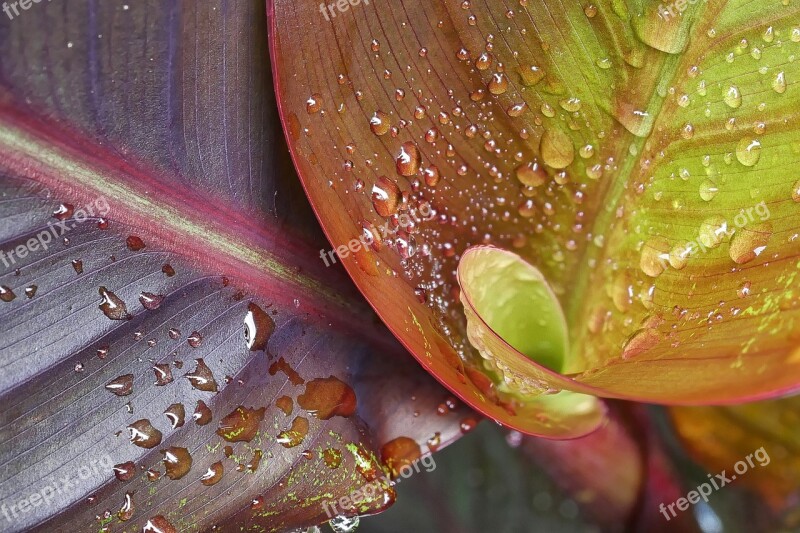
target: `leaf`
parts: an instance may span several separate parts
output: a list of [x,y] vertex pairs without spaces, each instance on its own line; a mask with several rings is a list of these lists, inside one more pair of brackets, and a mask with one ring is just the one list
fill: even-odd
[[798,389],[800,360],[795,356],[797,310],[797,178],[789,171],[800,155],[796,115],[798,63],[792,60],[800,45],[796,5],[770,2],[769,8],[745,0],[660,5],[656,2],[555,3],[545,0],[511,6],[485,0],[356,4],[342,11],[280,0],[272,2],[272,52],[278,98],[293,159],[331,243],[347,243],[388,223],[389,231],[341,261],[391,330],[430,372],[473,407],[511,427],[533,434],[555,435],[536,419],[543,411],[531,395],[505,396],[496,389],[512,386],[490,371],[469,340],[455,272],[469,247],[488,244],[512,252],[541,273],[558,300],[568,328],[570,372],[558,374],[533,360],[513,380],[527,379],[524,389],[557,390],[667,404],[734,403],[787,394]]
[[690,456],[712,474],[725,470],[731,475],[739,474],[733,485],[752,489],[758,492],[774,512],[789,510],[796,505],[798,480],[800,476],[800,443],[797,435],[798,397],[780,400],[761,402],[739,406],[721,407],[672,408],[669,414],[677,434]]
[[357,508],[343,514],[377,512],[393,502],[394,492],[383,474],[401,451],[404,461],[452,442],[476,419],[406,357],[339,270],[320,265],[316,250],[325,246],[285,159],[270,86],[263,3],[254,2],[178,5],[157,2],[130,4],[64,2],[35,4],[15,19],[0,21],[4,55],[0,64],[0,313],[0,501],[4,502],[3,530],[76,531],[154,527],[203,530],[216,526],[283,530],[327,521],[324,505],[368,484],[375,490],[357,497]]

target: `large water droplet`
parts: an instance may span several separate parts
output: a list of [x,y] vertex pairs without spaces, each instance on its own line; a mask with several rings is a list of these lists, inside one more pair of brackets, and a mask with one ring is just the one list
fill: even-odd
[[114,379],[104,386],[105,388],[118,396],[125,396],[130,395],[133,391],[133,384],[134,378],[133,374],[125,374]]
[[786,90],[787,85],[786,84],[785,75],[784,71],[780,71],[776,76],[772,83],[772,87],[775,92],[779,94],[783,94]]
[[302,443],[308,432],[309,424],[306,418],[297,416],[293,421],[290,429],[280,432],[277,437],[277,442],[287,448],[292,448]]
[[334,533],[352,533],[356,531],[360,520],[358,516],[349,517],[342,515],[332,518],[328,523]]
[[0,285],[0,300],[5,302],[9,302],[13,301],[16,297],[15,293],[13,291],[10,287],[4,285]]
[[731,108],[739,108],[742,103],[742,96],[740,91],[737,86],[731,85],[727,91],[723,99],[726,104]]
[[223,462],[219,461],[212,464],[201,478],[201,482],[203,485],[210,486],[215,484],[221,480],[223,476],[224,472],[224,467]]
[[170,479],[175,480],[180,479],[190,471],[193,460],[190,453],[186,448],[173,446],[161,451],[164,455],[163,462],[166,470],[166,474]]
[[216,432],[220,436],[229,442],[250,441],[255,437],[258,431],[260,422],[264,419],[265,408],[256,409],[240,406],[222,419]]
[[382,461],[388,468],[392,478],[397,478],[403,469],[411,467],[412,463],[421,457],[421,449],[419,445],[415,440],[405,436],[401,436],[390,441],[382,446],[380,452]]
[[516,170],[516,175],[519,181],[524,185],[530,187],[537,187],[545,183],[547,179],[547,174],[541,166],[536,162],[520,165]]
[[159,363],[152,366],[155,376],[156,380],[154,384],[157,386],[164,386],[173,381],[173,378],[170,365],[166,363]]
[[127,481],[133,478],[136,474],[136,470],[135,463],[130,461],[123,463],[114,465],[113,470],[116,478],[120,481]]
[[574,158],[574,147],[570,138],[562,131],[556,128],[547,128],[543,134],[540,143],[540,153],[545,164],[553,168],[559,169],[564,168],[571,164]]
[[149,521],[143,526],[142,533],[178,533],[177,529],[162,515],[158,515],[148,520]]
[[145,308],[149,310],[153,310],[158,309],[162,302],[163,302],[164,296],[155,294],[148,292],[142,292],[139,298],[140,302]]
[[151,424],[149,420],[145,419],[141,419],[128,426],[130,437],[130,441],[134,444],[143,448],[150,449],[160,444],[162,439],[162,433]]
[[376,111],[373,116],[370,120],[370,128],[373,133],[378,136],[382,136],[389,132],[391,125],[390,119],[389,115],[381,111]]
[[213,392],[217,392],[218,386],[216,381],[210,369],[202,358],[196,360],[196,367],[194,371],[186,375],[186,377],[194,388],[202,391]]
[[198,400],[196,407],[193,414],[193,418],[197,425],[203,426],[209,423],[212,419],[212,414],[211,410],[203,400]]
[[103,298],[103,302],[99,305],[99,309],[110,319],[115,320],[127,320],[133,318],[128,313],[125,303],[114,293],[103,286],[99,287],[99,293]]
[[744,166],[751,167],[755,165],[759,160],[761,152],[761,144],[758,140],[750,138],[742,138],[739,142],[736,149],[736,156],[738,161]]
[[249,350],[253,351],[265,349],[269,339],[275,329],[275,324],[271,317],[256,304],[251,302],[248,306],[248,311],[244,319],[245,331],[245,339]]
[[737,229],[731,241],[729,253],[732,260],[738,264],[744,264],[750,262],[763,253],[772,235],[772,226],[769,221],[749,227],[741,228]]
[[372,192],[372,202],[375,209],[378,214],[383,217],[388,217],[396,213],[401,199],[401,193],[399,188],[395,183],[385,176],[380,176],[373,187]]
[[414,176],[418,172],[421,160],[421,156],[418,147],[412,142],[406,142],[402,144],[400,153],[396,159],[396,169],[399,174],[407,177]]
[[145,244],[141,238],[137,236],[131,235],[126,238],[126,245],[129,250],[134,251],[139,251],[145,248]]
[[182,403],[174,403],[167,408],[164,412],[169,421],[173,430],[183,426],[185,421],[185,409]]
[[350,417],[356,410],[356,395],[352,388],[334,376],[326,378],[315,379],[307,383],[305,392],[297,397],[298,405],[318,418],[323,420],[327,420],[334,416]]
[[622,358],[626,360],[634,358],[650,350],[661,341],[661,334],[655,329],[646,328],[635,332],[626,342],[622,352]]

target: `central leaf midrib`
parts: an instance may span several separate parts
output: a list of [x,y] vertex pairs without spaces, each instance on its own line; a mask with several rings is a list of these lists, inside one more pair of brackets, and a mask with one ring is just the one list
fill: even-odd
[[[667,98],[658,96],[658,86],[669,86],[678,75],[679,67],[684,61],[686,57],[685,53],[674,55],[669,54],[662,67],[658,83],[654,86],[647,110],[655,118],[650,133],[644,137],[637,137],[626,130],[619,153],[627,153],[632,145],[636,147],[636,155],[623,158],[624,163],[607,194],[605,204],[608,208],[598,210],[594,225],[592,226],[594,235],[603,235],[606,241],[603,247],[588,246],[579,263],[574,288],[566,305],[565,314],[570,328],[578,328],[580,316],[586,303],[585,296],[593,270],[588,267],[590,263],[599,264],[599,260],[607,251],[609,231],[612,227],[620,201],[623,197],[634,174],[634,168],[641,160],[645,144],[650,140],[657,128],[662,116],[661,112],[667,103]],[[699,8],[699,2],[690,6],[683,16],[693,16]],[[582,344],[572,337],[571,348],[576,349]],[[573,330],[581,332],[577,338],[583,338],[585,328]]]

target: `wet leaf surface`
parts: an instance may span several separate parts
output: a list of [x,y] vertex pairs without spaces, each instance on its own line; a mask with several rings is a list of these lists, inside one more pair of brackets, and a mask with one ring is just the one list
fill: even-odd
[[[475,408],[512,427],[534,434],[559,435],[562,425],[542,423],[543,410],[534,396],[554,389],[668,404],[734,403],[795,392],[800,376],[796,352],[798,226],[797,179],[790,170],[798,159],[797,86],[799,37],[796,5],[783,2],[701,2],[664,14],[656,1],[579,3],[462,1],[363,3],[329,13],[315,4],[277,0],[272,3],[272,50],[278,98],[290,148],[312,203],[332,243],[344,246],[343,264],[392,331],[439,380]],[[511,376],[490,367],[469,342],[455,271],[466,249],[482,243],[513,251],[542,273],[563,310],[569,332],[570,368],[558,373],[530,360],[526,371]]]
[[[2,255],[0,318],[0,501],[16,506],[2,528],[9,531],[202,530],[221,525],[254,530],[284,530],[327,520],[322,502],[344,496],[384,473],[381,445],[403,436],[414,440],[428,453],[427,440],[438,434],[440,447],[459,437],[470,411],[456,402],[398,346],[338,269],[320,266],[317,249],[326,247],[285,156],[270,86],[264,4],[257,2],[200,4],[63,2],[36,5],[16,19],[0,21],[0,247]],[[342,398],[321,392],[314,403],[332,414],[324,421],[300,404],[309,383],[332,376],[341,381],[355,406],[345,410],[334,406]],[[394,491],[385,486],[359,501],[357,512],[375,512],[393,501]],[[289,442],[280,436],[294,430]]]

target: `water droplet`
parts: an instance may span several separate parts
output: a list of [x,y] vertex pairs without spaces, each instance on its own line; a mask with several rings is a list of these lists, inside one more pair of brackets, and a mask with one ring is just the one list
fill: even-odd
[[65,220],[73,216],[74,210],[74,205],[67,203],[63,203],[53,212],[52,216],[58,220],[61,221]]
[[488,89],[491,93],[495,95],[499,95],[505,93],[508,87],[508,80],[504,73],[500,72],[495,72],[492,76],[488,84]]
[[516,169],[516,176],[522,184],[528,187],[537,187],[545,183],[547,179],[547,174],[543,168],[536,162],[519,165]]
[[145,244],[141,238],[137,236],[129,235],[126,240],[126,245],[129,250],[134,251],[139,251],[145,248]]
[[689,24],[685,21],[683,16],[672,14],[654,2],[645,4],[645,12],[632,18],[631,23],[638,38],[644,43],[658,50],[672,54],[679,54],[687,47],[689,36]]
[[177,529],[164,517],[161,514],[149,519],[150,520],[143,526],[142,533],[178,533]]
[[133,374],[125,374],[114,379],[104,386],[105,388],[118,396],[125,396],[130,395],[133,391],[133,384],[134,378]]
[[370,128],[373,133],[378,136],[382,136],[389,132],[391,127],[391,123],[389,115],[381,111],[376,111],[370,120]]
[[785,75],[784,71],[780,71],[776,76],[772,83],[772,87],[775,92],[779,94],[783,94],[786,90],[787,85],[786,84]]
[[739,142],[736,149],[736,156],[738,161],[744,166],[751,167],[755,165],[759,160],[761,152],[761,144],[758,140],[750,138],[742,138]]
[[0,300],[6,302],[10,302],[14,300],[16,296],[12,289],[4,285],[0,285]]
[[575,97],[571,97],[559,100],[559,105],[566,111],[572,113],[579,111],[581,107],[581,100]]
[[288,430],[280,432],[277,437],[277,442],[286,448],[291,448],[297,446],[302,443],[308,432],[309,424],[306,418],[297,416],[292,422],[291,428]]
[[372,189],[372,202],[375,209],[378,214],[383,217],[388,217],[396,213],[401,199],[401,192],[399,188],[395,183],[385,176],[380,176],[377,180]]
[[162,439],[162,434],[159,430],[152,426],[149,420],[145,419],[141,419],[133,423],[127,427],[130,435],[130,441],[134,444],[143,448],[150,449],[160,444]]
[[292,384],[296,386],[305,383],[305,380],[287,363],[283,357],[280,357],[279,359],[271,364],[268,370],[269,374],[273,376],[279,371],[284,373],[288,378]]
[[173,430],[183,426],[185,421],[185,409],[182,403],[174,403],[167,408],[164,412],[169,421]]
[[193,387],[199,390],[209,392],[217,392],[218,386],[216,381],[211,371],[202,358],[196,360],[196,367],[194,371],[185,375]]
[[751,281],[745,281],[740,284],[737,290],[737,294],[739,298],[744,298],[748,297],[751,293]]
[[271,317],[256,304],[251,302],[248,306],[248,311],[244,319],[245,331],[245,340],[250,351],[262,350],[266,348],[269,339],[275,329],[275,324]]
[[120,481],[124,482],[129,480],[133,478],[136,472],[135,462],[130,461],[123,463],[114,465],[113,470],[116,478]]
[[523,114],[527,108],[527,104],[524,102],[518,102],[520,103],[515,103],[510,106],[507,110],[507,114],[511,117],[517,117]]
[[105,300],[99,305],[99,309],[110,319],[115,320],[128,320],[132,318],[128,313],[125,303],[112,292],[107,289],[103,285],[99,289],[99,294]]
[[154,372],[156,380],[154,384],[157,386],[163,386],[173,381],[173,378],[171,370],[171,366],[168,364],[154,364],[152,368]]
[[280,396],[276,401],[276,405],[284,414],[284,415],[288,416],[292,413],[293,409],[293,401],[291,397],[287,396]]
[[193,414],[193,419],[197,425],[203,426],[209,423],[212,419],[212,413],[210,408],[202,400],[198,400],[196,407]]
[[132,497],[134,493],[127,492],[125,495],[123,504],[117,514],[120,521],[125,521],[130,520],[134,513],[134,506]]
[[751,227],[746,227],[737,229],[731,240],[729,254],[732,260],[738,264],[744,264],[750,262],[763,253],[772,235],[772,226],[768,221]]
[[463,435],[472,431],[477,427],[478,421],[474,416],[468,416],[461,420],[459,426]]
[[354,533],[358,527],[360,520],[358,515],[351,517],[340,515],[341,516],[336,516],[329,520],[329,525],[334,533]]
[[380,453],[382,462],[386,465],[392,478],[397,478],[403,469],[412,467],[412,463],[421,457],[421,449],[419,445],[415,440],[404,436],[400,436],[388,442],[381,447]]
[[569,137],[562,131],[556,128],[549,128],[544,131],[540,143],[540,152],[545,164],[553,168],[559,169],[564,168],[571,164],[574,158],[574,147]]
[[162,302],[163,302],[164,296],[155,294],[148,292],[141,292],[139,299],[140,303],[148,310],[153,310],[158,309]]
[[641,250],[640,265],[641,270],[647,275],[651,277],[658,277],[665,269],[669,261],[670,246],[667,240],[659,236],[650,239],[643,245]]
[[204,475],[200,477],[202,485],[210,486],[214,485],[222,479],[224,472],[224,467],[223,462],[219,461],[212,464],[208,469]]
[[522,84],[526,86],[532,86],[537,84],[543,79],[545,75],[544,71],[537,66],[533,65],[529,65],[527,66],[520,66],[517,70],[520,76]]
[[661,335],[657,330],[649,328],[637,330],[626,342],[622,352],[622,358],[626,360],[634,358],[650,350],[661,341]]
[[478,70],[484,70],[488,69],[491,65],[492,61],[490,56],[484,51],[475,61],[475,65]]
[[322,107],[322,97],[319,93],[314,93],[307,99],[306,104],[306,109],[308,114],[314,114],[320,111]]
[[197,331],[193,331],[189,336],[186,342],[193,348],[199,347],[202,343],[203,338],[201,334]]
[[426,184],[430,187],[435,187],[439,182],[441,177],[439,170],[435,165],[431,165],[424,170],[423,173]]
[[216,432],[220,436],[229,442],[250,441],[255,437],[258,431],[260,422],[264,419],[265,408],[256,409],[240,406],[222,419]]
[[718,194],[719,190],[717,186],[713,181],[709,179],[705,179],[699,186],[699,194],[702,200],[707,201],[711,201]]
[[396,159],[396,167],[397,173],[403,176],[408,177],[416,175],[419,169],[421,158],[419,150],[413,142],[406,142],[401,145],[401,150]]
[[342,515],[338,516],[335,516],[328,521],[328,525],[330,526],[334,533],[353,533],[358,527],[359,520],[358,515],[354,516],[347,516]]
[[742,103],[742,96],[737,86],[730,86],[726,93],[724,97],[724,102],[731,108],[735,109],[740,107]]
[[83,272],[83,264],[82,260],[78,259],[74,260],[73,259],[71,263],[73,267],[73,268],[77,274],[82,274]]
[[334,376],[326,378],[315,379],[307,383],[304,393],[298,396],[297,401],[299,406],[322,420],[327,420],[334,416],[348,417],[355,413],[356,407],[356,395],[351,387]]
[[190,453],[186,448],[174,446],[160,452],[164,454],[163,461],[166,471],[165,473],[170,479],[175,480],[182,478],[190,471],[193,460]]
[[615,117],[629,132],[638,137],[642,138],[647,137],[652,129],[654,121],[654,116],[644,110],[637,109],[628,103],[618,103],[616,111]]

